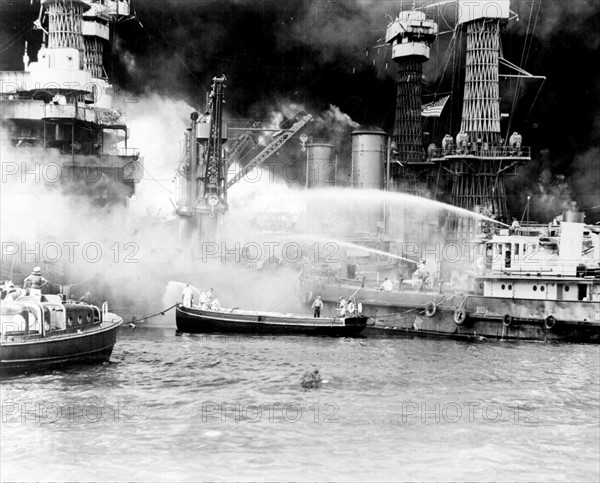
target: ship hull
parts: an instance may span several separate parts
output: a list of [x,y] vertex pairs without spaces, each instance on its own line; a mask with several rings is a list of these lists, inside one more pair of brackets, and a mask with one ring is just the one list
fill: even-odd
[[203,310],[178,306],[176,310],[176,323],[178,331],[188,333],[239,333],[285,335],[298,335],[344,337],[356,337],[366,328],[367,317],[327,318],[316,318],[293,316],[288,314],[262,313],[243,311],[237,311],[233,308],[230,312]]

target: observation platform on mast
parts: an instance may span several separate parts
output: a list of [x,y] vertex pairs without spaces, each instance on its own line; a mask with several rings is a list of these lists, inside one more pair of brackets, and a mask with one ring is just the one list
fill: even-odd
[[433,162],[454,161],[462,159],[470,159],[475,160],[479,159],[486,160],[506,160],[526,162],[531,160],[531,147],[493,146],[487,146],[483,144],[464,147],[439,148],[437,147],[428,149],[428,161]]

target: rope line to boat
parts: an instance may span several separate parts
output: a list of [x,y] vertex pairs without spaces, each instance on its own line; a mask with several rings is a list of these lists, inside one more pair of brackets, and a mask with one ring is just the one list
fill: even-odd
[[133,317],[129,323],[131,324],[135,324],[149,319],[157,316],[160,315],[164,316],[166,312],[170,311],[178,305],[178,303],[175,303],[175,304],[154,314],[142,317],[143,318],[138,318],[134,315]]

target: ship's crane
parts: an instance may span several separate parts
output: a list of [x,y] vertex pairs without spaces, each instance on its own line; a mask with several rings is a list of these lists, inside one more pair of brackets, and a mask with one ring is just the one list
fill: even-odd
[[209,137],[204,157],[205,165],[205,174],[203,180],[202,202],[206,206],[210,207],[211,212],[215,209],[220,206],[223,211],[227,208],[227,188],[225,185],[225,171],[223,165],[222,150],[223,134],[222,113],[224,100],[223,95],[224,84],[226,77],[213,77],[213,84],[209,99],[208,115],[210,116],[210,124]]
[[262,124],[260,121],[255,121],[248,129],[248,131],[242,134],[237,138],[233,141],[232,141],[228,151],[228,155],[226,164],[226,168],[229,169],[234,162],[238,161],[243,153],[250,145],[255,145],[254,140],[251,132],[255,130],[260,128]]
[[182,179],[180,196],[176,212],[181,218],[181,241],[192,260],[194,247],[199,240],[208,241],[217,239],[220,216],[228,210],[227,197],[228,189],[254,168],[260,165],[280,148],[296,133],[312,119],[312,115],[306,115],[294,124],[291,128],[278,131],[271,142],[235,176],[231,180],[226,179],[227,168],[237,159],[253,141],[250,132],[261,128],[255,123],[235,141],[230,143],[232,147],[227,160],[223,153],[223,146],[228,137],[228,128],[223,122],[224,92],[226,77],[213,77],[212,89],[208,97],[207,109],[203,117],[197,112],[191,113],[191,123],[187,136],[185,161],[179,171]]
[[263,163],[273,154],[278,150],[301,129],[309,122],[312,120],[312,115],[308,114],[293,125],[289,130],[283,130],[280,134],[275,136],[273,140],[254,158],[230,180],[226,184],[226,189],[229,189],[231,186],[239,181],[246,175],[255,168],[259,166]]

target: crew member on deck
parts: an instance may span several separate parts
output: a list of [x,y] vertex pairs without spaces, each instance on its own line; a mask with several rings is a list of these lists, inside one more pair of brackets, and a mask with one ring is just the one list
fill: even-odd
[[320,317],[321,309],[323,305],[322,299],[320,295],[315,299],[315,300],[312,305],[312,307],[314,310],[314,318],[318,318]]
[[41,288],[49,282],[42,276],[40,267],[35,267],[32,272],[29,276],[25,278],[23,288],[29,287],[29,295],[34,295],[41,296]]
[[390,292],[393,290],[393,282],[387,278],[385,278],[383,284],[382,282],[381,288],[383,291]]
[[354,313],[355,309],[355,303],[353,299],[353,297],[349,297],[349,300],[347,308],[348,308],[348,313],[351,317],[355,315]]
[[182,305],[185,307],[191,308],[192,307],[193,299],[193,291],[189,284],[186,284],[185,288],[183,289],[182,298]]
[[346,300],[342,297],[340,297],[339,300],[339,307],[338,309],[340,318],[341,317],[345,317],[346,313],[347,304]]

